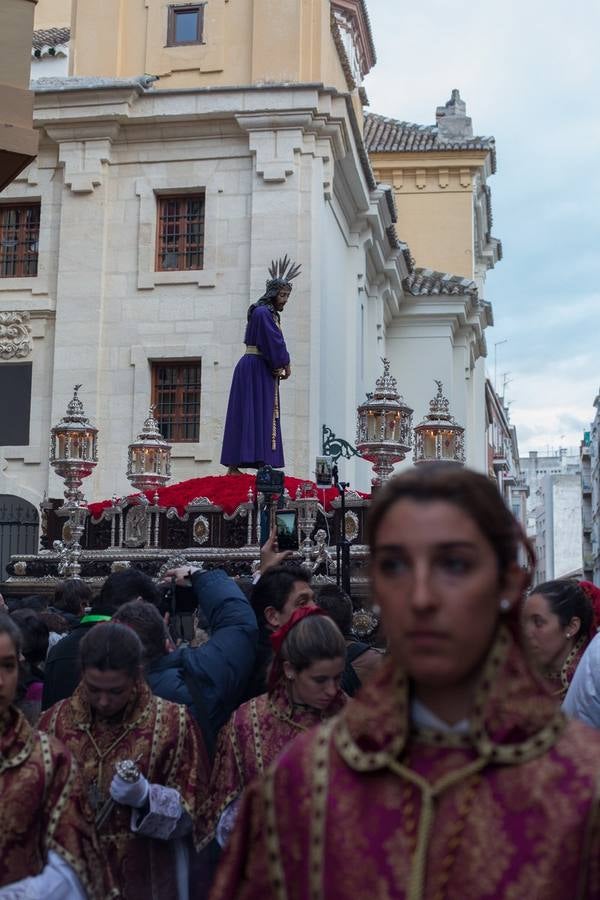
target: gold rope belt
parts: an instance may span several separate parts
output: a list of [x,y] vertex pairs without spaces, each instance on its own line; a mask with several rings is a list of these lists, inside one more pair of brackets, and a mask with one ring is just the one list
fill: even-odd
[[261,356],[263,355],[261,351],[259,350],[257,346],[249,345],[248,346],[247,344],[245,353],[250,355],[254,355]]

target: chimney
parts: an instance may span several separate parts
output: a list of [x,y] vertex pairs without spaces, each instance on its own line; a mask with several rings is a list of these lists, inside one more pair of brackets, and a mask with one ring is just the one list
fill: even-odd
[[459,141],[463,139],[473,138],[472,119],[466,115],[466,103],[461,99],[459,89],[453,89],[450,100],[443,106],[436,107],[436,121],[440,141]]

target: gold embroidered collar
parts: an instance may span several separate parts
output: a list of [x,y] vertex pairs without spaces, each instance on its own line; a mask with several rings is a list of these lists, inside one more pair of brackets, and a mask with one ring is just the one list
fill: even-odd
[[410,738],[433,746],[471,748],[480,759],[506,765],[525,761],[539,756],[555,743],[565,726],[566,718],[556,707],[556,703],[536,681],[508,628],[501,626],[486,660],[477,688],[468,733],[455,734],[428,729],[411,729],[409,716],[410,706],[410,686],[406,675],[388,660],[357,698],[350,702],[335,724],[333,738],[337,750],[348,765],[358,771],[369,771],[396,766]]

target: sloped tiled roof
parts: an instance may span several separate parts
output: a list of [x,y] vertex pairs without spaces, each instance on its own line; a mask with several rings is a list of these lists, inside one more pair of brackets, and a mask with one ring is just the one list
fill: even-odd
[[47,29],[37,30],[33,32],[32,47],[32,54],[37,57],[48,54],[53,55],[51,51],[68,43],[70,39],[70,27],[60,27]]
[[495,138],[478,136],[453,140],[440,136],[437,125],[421,125],[397,120],[372,113],[366,113],[364,123],[364,139],[368,152],[413,152],[469,150],[480,150],[489,151],[492,156],[492,172],[496,170]]
[[468,295],[477,298],[477,288],[476,283],[469,279],[440,272],[427,268],[418,267],[404,280],[404,286],[408,292],[414,296],[449,295],[458,295],[463,296]]

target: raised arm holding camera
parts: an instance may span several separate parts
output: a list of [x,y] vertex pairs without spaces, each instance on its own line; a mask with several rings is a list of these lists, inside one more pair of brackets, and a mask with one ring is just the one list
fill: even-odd
[[165,578],[173,578],[180,588],[192,588],[195,603],[205,619],[210,638],[199,647],[183,647],[173,650],[164,622],[154,605],[142,603],[129,603],[117,611],[114,619],[134,628],[144,645],[146,678],[155,695],[187,706],[201,727],[207,750],[210,756],[218,731],[244,698],[247,682],[254,667],[258,629],[255,614],[240,588],[223,570],[203,571],[192,565],[174,568],[166,573]]

